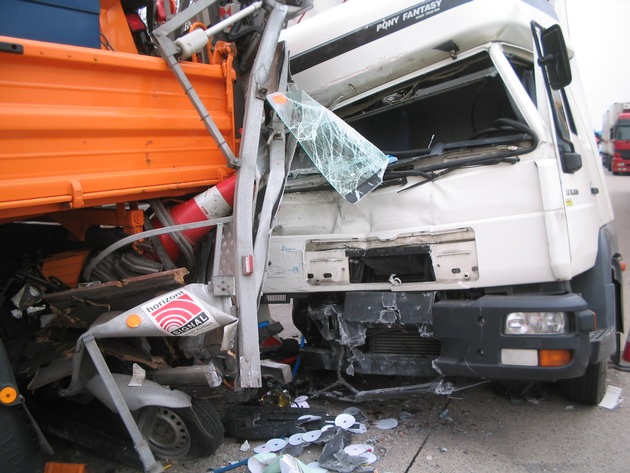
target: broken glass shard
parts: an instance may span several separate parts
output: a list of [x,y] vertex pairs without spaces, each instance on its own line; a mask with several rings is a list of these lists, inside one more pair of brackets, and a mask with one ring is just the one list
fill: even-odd
[[375,146],[340,118],[317,102],[302,91],[291,91],[284,93],[270,94],[267,99],[285,125],[294,136],[311,159],[317,168],[335,190],[351,203],[355,203],[381,184],[383,175],[388,163],[388,157]]

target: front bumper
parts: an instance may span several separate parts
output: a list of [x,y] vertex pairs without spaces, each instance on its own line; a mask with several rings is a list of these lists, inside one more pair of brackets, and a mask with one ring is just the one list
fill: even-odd
[[[344,304],[313,312],[310,317],[319,322],[320,327],[340,326],[323,337],[331,342],[327,347],[307,347],[303,352],[303,365],[335,370],[344,368],[348,374],[359,373],[428,377],[436,375],[488,379],[512,379],[538,381],[552,381],[582,376],[588,364],[602,361],[616,350],[614,329],[596,331],[594,315],[583,298],[576,294],[554,295],[516,295],[484,296],[474,301],[434,300],[434,293],[410,293],[360,292],[347,294]],[[556,335],[503,335],[505,317],[512,312],[532,312],[536,311],[567,312],[569,320],[569,333]],[[505,349],[512,350],[569,350],[572,358],[568,364],[559,367],[527,366],[502,363],[501,351]]]
[[[610,330],[603,332],[594,331],[594,313],[589,310],[583,298],[576,294],[554,296],[485,296],[475,301],[447,301],[436,303],[433,308],[434,337],[441,341],[441,353],[434,365],[443,375],[495,379],[513,379],[539,381],[573,378],[583,375],[589,362],[599,362],[614,351],[614,331]],[[565,312],[569,313],[570,327],[569,333],[558,335],[504,335],[503,328],[505,317],[511,312],[523,312],[540,311]],[[572,357],[567,365],[555,367],[508,365],[501,362],[501,349],[532,350],[570,350]]]
[[626,160],[617,158],[613,158],[611,161],[611,168],[612,172],[617,173],[630,173],[630,160]]

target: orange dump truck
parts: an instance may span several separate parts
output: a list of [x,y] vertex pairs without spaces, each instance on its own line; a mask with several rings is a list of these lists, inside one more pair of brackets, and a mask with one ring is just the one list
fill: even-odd
[[[0,20],[0,310],[1,421],[26,414],[26,405],[49,411],[43,391],[69,399],[90,394],[122,417],[146,471],[162,471],[152,457],[189,458],[210,454],[222,443],[222,427],[207,393],[242,397],[260,386],[264,364],[260,361],[258,309],[271,221],[284,185],[285,136],[265,108],[266,94],[286,89],[286,55],[278,41],[281,28],[309,2],[272,0],[228,3],[215,0],[164,2],[160,0],[17,0],[4,5]],[[13,471],[31,471],[26,440],[10,447],[23,452]],[[141,389],[128,390],[128,381],[137,374],[136,365],[142,371]],[[8,428],[17,433],[28,423],[19,421]],[[177,434],[182,422],[187,432]]]
[[[100,47],[99,33],[106,43],[98,49],[0,35],[2,46],[0,66],[0,124],[2,176],[0,183],[0,221],[4,223],[49,214],[54,221],[59,212],[197,193],[224,180],[233,172],[217,144],[206,130],[193,106],[163,59],[139,54],[120,1],[104,0],[101,4],[100,16],[101,30],[93,33]],[[230,48],[214,55],[212,64],[186,62],[182,67],[233,153],[239,153],[234,108],[234,82],[236,78]],[[112,223],[89,212],[82,212],[72,218],[78,224]],[[129,216],[128,225],[140,229],[143,223]]]

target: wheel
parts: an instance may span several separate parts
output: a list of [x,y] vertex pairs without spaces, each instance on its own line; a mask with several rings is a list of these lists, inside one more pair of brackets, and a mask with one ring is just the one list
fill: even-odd
[[0,459],[2,457],[3,471],[10,471],[13,473],[29,473],[41,471],[43,460],[37,443],[37,439],[29,418],[21,405],[14,406],[0,406],[0,425],[2,425],[3,434],[0,443]]
[[578,378],[563,380],[560,383],[562,393],[568,400],[588,405],[597,405],[602,399],[606,390],[607,360],[594,364],[589,364],[584,375]]
[[[218,413],[208,401],[193,398],[191,408],[181,409],[174,409],[163,407],[146,407],[139,410],[137,414],[138,424],[144,435],[153,453],[157,458],[185,460],[207,457],[215,452],[223,442],[223,427]],[[150,432],[146,433],[142,426],[150,426]]]

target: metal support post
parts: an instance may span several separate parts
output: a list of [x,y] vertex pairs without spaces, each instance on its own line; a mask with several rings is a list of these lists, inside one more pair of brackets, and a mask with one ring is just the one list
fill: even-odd
[[[264,111],[264,104],[267,94],[270,68],[277,50],[278,39],[287,17],[288,9],[286,5],[276,4],[269,16],[254,64],[247,90],[244,124],[245,132],[241,146],[240,162],[241,168],[237,177],[234,210],[234,221],[237,246],[235,254],[235,276],[239,323],[238,341],[239,373],[237,384],[239,388],[259,387],[262,382],[259,347],[257,311],[261,288],[253,274],[256,265],[265,264],[265,260],[255,261],[253,235],[255,230],[254,219],[254,197],[259,189],[258,183],[257,164],[259,157],[260,135],[260,121]],[[244,262],[253,260],[254,268],[245,268]]]
[[145,473],[154,473],[163,472],[163,468],[155,459],[146,440],[143,436],[130,411],[113,377],[93,336],[88,334],[82,340],[98,372],[102,379],[109,394],[133,441],[134,447],[138,454],[143,465]]

